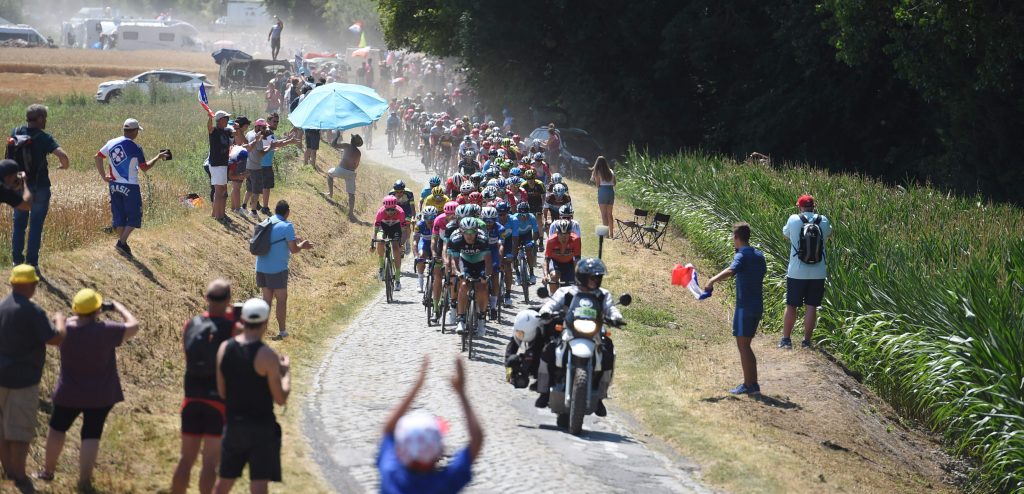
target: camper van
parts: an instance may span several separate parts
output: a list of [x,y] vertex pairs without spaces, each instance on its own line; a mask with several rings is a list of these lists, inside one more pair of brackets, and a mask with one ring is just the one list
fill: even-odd
[[216,26],[246,27],[257,26],[269,26],[273,21],[264,4],[263,0],[226,0],[226,15],[214,21]]
[[19,40],[24,42],[28,45],[35,46],[47,46],[49,43],[46,37],[30,26],[22,24],[17,25],[6,25],[0,26],[0,43],[12,40]]
[[178,21],[144,20],[123,20],[115,25],[111,33],[103,32],[111,39],[104,48],[111,48],[121,50],[155,50],[164,49],[194,51],[205,51],[197,29],[189,23]]

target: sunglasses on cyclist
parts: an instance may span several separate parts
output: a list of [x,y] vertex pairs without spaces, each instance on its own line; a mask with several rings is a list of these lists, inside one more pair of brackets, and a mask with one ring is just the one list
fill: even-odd
[[478,232],[477,229],[463,229],[462,231],[463,235],[477,235]]

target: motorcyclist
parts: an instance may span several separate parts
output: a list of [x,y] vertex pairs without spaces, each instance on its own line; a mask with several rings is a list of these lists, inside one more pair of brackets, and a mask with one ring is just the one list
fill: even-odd
[[[544,303],[539,312],[541,316],[546,322],[546,326],[553,326],[553,315],[567,310],[571,301],[567,301],[567,296],[571,294],[574,299],[581,293],[595,294],[602,302],[604,317],[611,321],[613,325],[618,325],[623,319],[621,312],[614,306],[612,295],[608,290],[601,288],[603,277],[606,273],[606,267],[599,258],[584,258],[577,263],[575,273],[576,285],[560,288]],[[550,337],[542,350],[537,389],[539,396],[535,403],[536,408],[548,407],[550,386],[562,378],[560,374],[563,367],[555,366],[555,350],[559,343],[558,337]],[[601,371],[595,372],[594,383],[601,382],[603,372],[612,372],[614,365],[614,345],[610,338],[603,334],[601,338],[602,354]],[[595,414],[600,417],[606,416],[607,411],[602,399],[597,404]],[[560,334],[556,332],[545,327],[545,334]]]

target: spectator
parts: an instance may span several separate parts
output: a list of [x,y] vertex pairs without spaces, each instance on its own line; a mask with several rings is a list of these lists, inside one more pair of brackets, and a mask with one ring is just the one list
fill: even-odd
[[[276,86],[276,81],[273,79],[268,82],[267,88],[265,92],[266,106],[266,112],[268,113],[277,112],[280,108],[280,104],[281,96]],[[278,77],[282,77],[279,74]]]
[[276,60],[280,50],[281,40],[281,36],[283,29],[283,21],[281,20],[275,15],[276,22],[272,27],[268,34],[268,40],[271,44],[272,60]]
[[444,450],[443,441],[438,418],[426,412],[419,411],[407,414],[409,408],[422,387],[430,360],[425,356],[418,377],[414,385],[402,402],[393,410],[385,425],[377,463],[380,477],[382,493],[395,494],[430,492],[456,493],[462,490],[472,480],[472,465],[478,457],[483,444],[484,434],[465,392],[464,365],[461,358],[456,357],[454,375],[451,381],[465,415],[470,438],[469,445],[455,454],[444,468],[435,468]]
[[181,455],[172,480],[171,494],[184,494],[189,487],[191,470],[202,448],[203,458],[199,481],[199,493],[206,494],[212,492],[217,475],[216,470],[221,454],[221,437],[224,425],[225,405],[217,389],[215,362],[208,362],[203,357],[208,355],[211,347],[215,353],[222,344],[237,333],[235,313],[227,311],[231,305],[231,285],[225,279],[216,279],[209,284],[205,296],[207,303],[207,311],[189,320],[185,325],[182,334],[186,363],[184,382],[185,397],[181,409]]
[[19,171],[18,163],[13,160],[9,159],[0,160],[0,180],[2,180],[2,186],[0,186],[0,203],[5,203],[10,205],[14,209],[22,211],[29,211],[32,205],[32,196],[31,192],[25,183],[26,172]]
[[305,150],[303,158],[303,164],[311,164],[314,169],[322,173],[316,162],[319,146],[321,139],[321,131],[318,129],[304,129],[305,143]]
[[287,201],[281,200],[275,205],[275,215],[269,219],[273,225],[270,238],[271,244],[270,251],[265,255],[256,257],[256,286],[262,290],[262,295],[268,306],[272,306],[274,300],[277,300],[276,316],[279,328],[279,332],[275,339],[285,339],[288,335],[286,321],[288,272],[290,255],[299,253],[301,250],[314,248],[312,243],[296,236],[293,224],[287,221],[290,214],[290,209]]
[[259,203],[263,186],[262,161],[265,154],[265,139],[268,134],[268,122],[261,118],[254,122],[254,129],[246,134],[246,138],[249,152],[246,162],[246,193],[242,203],[242,208],[248,206],[253,217],[258,219]]
[[228,179],[231,187],[230,194],[230,210],[244,216],[246,211],[242,206],[241,188],[248,175],[247,167],[250,144],[246,139],[248,128],[251,123],[247,117],[241,116],[235,120],[233,126],[234,130],[232,144],[229,154]]
[[[26,125],[12,130],[10,137],[14,138],[18,135],[28,136],[31,140],[28,153],[31,163],[21,163],[26,174],[24,179],[32,197],[30,210],[15,210],[13,216],[13,227],[11,236],[12,246],[12,260],[14,265],[26,263],[35,267],[37,276],[41,276],[38,257],[44,224],[49,208],[51,183],[49,178],[47,156],[52,153],[60,162],[59,169],[67,169],[70,165],[69,158],[53,137],[44,131],[47,123],[48,108],[40,103],[28,106],[26,113]],[[25,232],[28,228],[27,253]]]
[[[44,466],[37,476],[43,480],[53,480],[58,460],[64,446],[67,431],[79,415],[83,415],[79,464],[79,487],[88,490],[99,451],[99,443],[107,416],[115,404],[124,400],[116,362],[115,349],[135,336],[139,330],[139,323],[126,307],[114,300],[104,307],[102,296],[92,289],[82,289],[74,296],[72,307],[75,316],[68,319],[66,337],[60,348],[61,369],[53,396],[53,411],[50,418]],[[100,310],[114,310],[123,318],[123,323],[99,319]]]
[[549,137],[544,145],[546,150],[545,160],[548,164],[552,174],[559,173],[561,150],[561,141],[560,134],[556,128],[554,123],[549,123],[548,127]]
[[285,405],[290,392],[289,359],[263,343],[262,338],[266,332],[270,309],[265,301],[253,298],[244,303],[241,311],[242,333],[224,342],[217,353],[217,388],[226,405],[226,420],[222,444],[219,476],[215,485],[215,492],[222,494],[230,492],[236,479],[241,476],[243,468],[249,464],[250,492],[266,492],[270,481],[281,482],[280,450],[281,446],[281,429],[275,420],[273,404]]
[[20,487],[31,487],[31,482],[26,475],[25,470],[30,443],[35,434],[37,412],[39,404],[39,384],[42,375],[46,353],[45,345],[59,345],[66,335],[65,320],[63,313],[54,313],[52,324],[43,309],[31,301],[40,280],[35,269],[30,265],[21,264],[13,268],[9,281],[12,287],[12,293],[0,302],[0,359],[5,363],[0,372],[0,461],[5,476]]
[[215,115],[211,116],[208,121],[209,145],[209,168],[211,176],[211,184],[214,188],[213,206],[211,216],[215,219],[222,221],[226,219],[225,211],[226,195],[228,177],[229,153],[232,140],[231,132],[228,126],[229,114],[224,111],[218,111]]
[[595,161],[594,165],[591,169],[592,173],[591,180],[598,188],[598,203],[601,216],[602,224],[608,227],[609,231],[608,236],[613,237],[614,220],[613,216],[614,196],[614,187],[616,183],[614,173],[604,156],[598,156]]
[[733,240],[736,253],[730,266],[709,280],[705,287],[706,292],[711,292],[715,283],[732,276],[736,276],[736,306],[733,321],[733,334],[736,339],[741,361],[744,382],[729,392],[733,394],[760,394],[757,372],[756,358],[750,345],[763,315],[763,282],[767,269],[764,253],[749,245],[751,232],[748,223],[738,223],[733,226]]
[[787,273],[786,310],[785,308],[783,334],[779,344],[779,348],[792,349],[791,334],[796,320],[798,306],[805,306],[804,329],[802,348],[810,348],[813,331],[816,325],[816,309],[823,302],[826,273],[825,243],[833,230],[827,217],[816,213],[814,198],[810,195],[801,195],[797,202],[798,214],[791,215],[783,229],[783,235],[790,241],[791,249]]
[[[120,237],[114,247],[125,256],[132,257],[132,252],[127,241],[133,230],[141,227],[143,210],[141,192],[138,181],[138,170],[147,171],[155,165],[157,161],[166,158],[166,153],[162,152],[147,162],[142,147],[136,144],[135,140],[143,129],[135,118],[128,118],[123,125],[123,136],[109,140],[95,155],[95,165],[103,182],[108,183],[113,227]],[[111,166],[105,171],[103,166],[104,159],[109,160]]]
[[362,138],[357,134],[353,134],[349,143],[342,143],[337,147],[342,150],[342,156],[339,163],[336,167],[329,169],[327,175],[328,195],[333,198],[334,178],[344,178],[346,192],[348,196],[348,213],[350,218],[354,217],[354,212],[356,185],[356,171],[360,164],[361,157],[361,153],[358,148],[363,144]]
[[265,215],[270,216],[269,204],[271,191],[275,186],[275,178],[273,164],[273,157],[276,150],[290,144],[294,144],[298,145],[299,139],[293,137],[289,137],[278,141],[273,133],[277,129],[280,119],[279,114],[273,113],[269,115],[267,120],[269,133],[265,133],[262,144],[264,154],[261,163],[261,168],[262,202],[263,206],[261,212]]

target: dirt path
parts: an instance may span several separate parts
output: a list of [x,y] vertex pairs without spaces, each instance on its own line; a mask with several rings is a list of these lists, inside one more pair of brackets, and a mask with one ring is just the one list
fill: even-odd
[[[306,407],[306,432],[326,479],[339,492],[371,492],[379,488],[375,460],[383,419],[412,383],[422,354],[432,356],[430,375],[416,405],[446,418],[452,426],[447,439],[448,452],[467,443],[464,420],[448,384],[459,345],[457,337],[426,326],[415,278],[406,262],[403,287],[393,304],[385,303],[382,296],[376,297],[333,344],[317,374]],[[468,363],[469,395],[487,435],[482,455],[474,467],[474,480],[468,492],[539,492],[569,485],[577,492],[709,492],[694,479],[695,465],[655,450],[629,418],[613,408],[607,418],[587,417],[582,435],[576,438],[556,428],[554,414],[532,407],[535,393],[514,389],[504,381],[503,352],[511,330],[511,314],[506,313],[500,325],[490,325],[477,359]],[[416,159],[411,157],[388,158],[379,148],[365,152],[368,159],[405,171],[424,183],[427,177]],[[514,297],[517,311],[524,307],[520,297]]]

